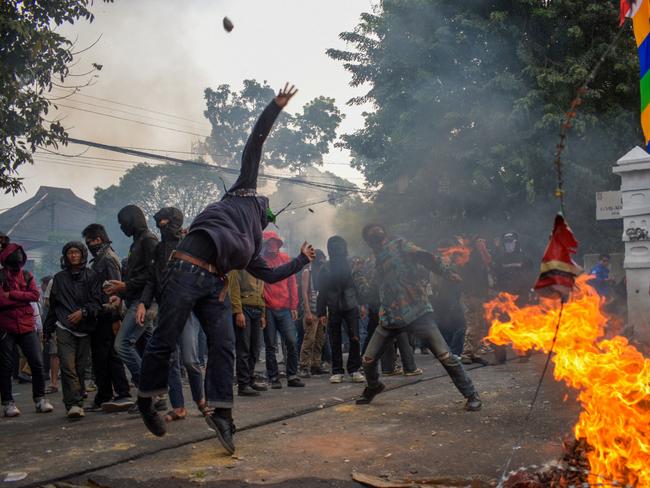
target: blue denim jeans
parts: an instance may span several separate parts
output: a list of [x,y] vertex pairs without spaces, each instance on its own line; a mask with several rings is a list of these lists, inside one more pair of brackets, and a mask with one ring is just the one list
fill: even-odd
[[289,309],[281,309],[277,310],[267,309],[267,325],[264,332],[267,374],[269,381],[274,381],[279,379],[279,373],[276,355],[277,349],[277,334],[279,333],[286,347],[286,355],[285,359],[287,380],[297,378],[298,360],[296,329]]
[[137,309],[138,303],[134,301],[128,308],[115,339],[115,349],[119,357],[130,372],[132,381],[137,387],[140,381],[141,361],[141,357],[136,348],[136,344],[141,337],[145,334],[150,335],[153,328],[153,321],[149,319],[148,314],[143,326],[138,325],[135,319],[135,314]]
[[142,360],[142,369],[138,395],[144,397],[151,397],[166,393],[171,357],[175,350],[192,311],[196,315],[207,338],[208,348],[208,360],[205,383],[205,389],[208,406],[216,408],[233,408],[233,394],[232,381],[234,373],[234,334],[229,316],[231,309],[229,301],[221,302],[219,296],[224,286],[224,280],[198,267],[182,261],[172,262],[164,278],[162,294],[159,307],[158,324],[148,345]]

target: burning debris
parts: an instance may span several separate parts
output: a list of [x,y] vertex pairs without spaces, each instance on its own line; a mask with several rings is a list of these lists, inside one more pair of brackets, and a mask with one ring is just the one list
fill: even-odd
[[[650,359],[646,358],[622,336],[605,339],[605,328],[609,319],[601,310],[601,298],[588,284],[588,275],[577,278],[573,293],[564,305],[552,360],[555,364],[554,377],[579,391],[578,399],[584,408],[574,429],[575,438],[580,440],[572,450],[574,461],[582,468],[581,459],[586,456],[590,472],[587,478],[589,484],[602,484],[605,478],[610,485],[615,480],[619,485],[650,486]],[[559,301],[541,297],[539,304],[521,307],[516,304],[516,296],[503,293],[485,305],[486,317],[491,326],[487,339],[498,345],[511,344],[518,351],[540,350],[546,352],[550,350],[560,314]],[[513,484],[507,486],[570,486],[554,484]]]
[[465,266],[469,261],[471,254],[471,249],[469,240],[460,236],[456,236],[457,245],[442,248],[438,249],[440,257],[447,262],[450,262],[459,267]]

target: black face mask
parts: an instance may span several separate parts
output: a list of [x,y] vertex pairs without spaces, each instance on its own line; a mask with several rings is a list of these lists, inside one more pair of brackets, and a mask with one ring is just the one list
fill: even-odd
[[386,237],[385,233],[382,231],[378,230],[370,233],[367,237],[367,241],[372,247],[377,246],[383,243]]
[[22,265],[24,261],[24,255],[22,251],[18,249],[7,257],[5,261],[5,266],[12,270],[19,270]]
[[102,249],[104,245],[103,243],[99,244],[90,246],[87,246],[91,254],[95,257],[97,256],[97,255]]

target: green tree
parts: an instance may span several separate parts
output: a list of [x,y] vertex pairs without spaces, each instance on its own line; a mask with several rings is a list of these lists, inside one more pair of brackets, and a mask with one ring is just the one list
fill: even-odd
[[[70,66],[74,58],[74,43],[56,31],[65,23],[73,24],[80,19],[92,22],[93,16],[88,7],[93,0],[34,1],[3,0],[0,4],[0,95],[0,188],[7,193],[15,193],[23,189],[22,180],[18,175],[20,166],[33,162],[32,156],[37,147],[55,147],[66,140],[67,135],[60,121],[46,119],[51,107],[57,105],[46,95],[54,86],[61,87],[70,73]],[[101,69],[101,65],[93,64],[93,68],[82,76],[90,76],[92,72]]]
[[[329,146],[336,137],[336,130],[343,117],[331,98],[318,97],[305,104],[301,114],[292,115],[284,111],[279,116],[272,133],[264,147],[263,162],[268,165],[295,170],[300,170],[313,165],[322,165],[322,156],[329,151]],[[205,140],[205,148],[214,160],[223,165],[238,167],[242,151],[251,129],[260,114],[276,93],[266,82],[262,84],[254,80],[245,80],[243,89],[239,92],[233,91],[229,85],[220,85],[214,90],[207,87],[205,94],[207,108],[204,113],[212,126],[211,136]]]
[[[341,61],[352,75],[352,86],[370,86],[367,94],[348,103],[369,103],[373,109],[366,114],[364,128],[342,137],[342,145],[352,151],[354,166],[364,172],[370,183],[383,186],[374,203],[373,212],[401,230],[433,243],[440,234],[464,232],[500,232],[511,226],[538,239],[548,234],[552,214],[558,208],[553,196],[555,177],[552,162],[561,120],[577,91],[617,33],[617,1],[591,2],[584,0],[508,0],[455,2],[450,0],[383,0],[374,12],[363,14],[356,30],[340,34],[351,49],[327,51],[331,58]],[[603,64],[581,106],[564,155],[568,218],[585,247],[602,245],[602,239],[620,240],[619,231],[600,227],[595,221],[595,191],[616,188],[619,182],[610,174],[613,162],[634,145],[642,142],[639,124],[638,62],[631,32],[626,32]]]
[[97,188],[95,194],[98,221],[105,225],[118,251],[124,256],[128,249],[129,241],[120,230],[117,220],[117,212],[126,205],[133,204],[140,207],[149,220],[150,228],[155,229],[155,223],[152,217],[160,208],[172,206],[178,208],[184,213],[185,226],[189,225],[194,217],[209,204],[219,199],[223,193],[223,184],[220,178],[220,171],[208,166],[202,167],[195,165],[167,164],[154,165],[138,164],[126,172],[120,179],[119,183],[105,189]]

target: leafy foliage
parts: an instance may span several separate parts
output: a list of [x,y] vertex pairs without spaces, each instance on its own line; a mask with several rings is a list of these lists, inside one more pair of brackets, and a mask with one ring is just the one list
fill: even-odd
[[[582,83],[618,33],[616,1],[592,2],[585,0],[508,0],[455,2],[450,0],[383,0],[374,12],[363,14],[357,28],[340,36],[351,48],[346,51],[330,49],[327,53],[350,71],[352,86],[369,85],[367,94],[348,103],[369,103],[373,110],[365,114],[364,128],[343,136],[341,145],[352,151],[354,166],[361,170],[372,184],[383,185],[372,210],[400,230],[433,242],[432,227],[439,233],[482,232],[496,233],[515,226],[521,233],[543,239],[549,228],[539,222],[549,223],[558,206],[553,197],[555,178],[552,162],[561,120]],[[618,187],[619,181],[611,175],[611,165],[632,146],[642,142],[639,121],[638,65],[632,32],[625,32],[590,86],[569,138],[564,157],[568,217],[585,247],[603,245],[603,239],[620,240],[618,233],[595,222],[595,192]]]
[[[264,163],[275,167],[299,170],[315,165],[322,165],[322,156],[328,152],[330,143],[336,138],[336,130],[343,117],[331,98],[317,97],[303,106],[302,114],[292,115],[285,111],[280,114],[272,133],[264,147]],[[207,108],[204,113],[212,125],[212,134],[204,143],[208,152],[218,164],[239,167],[239,159],[251,129],[260,114],[276,93],[266,82],[262,84],[254,80],[245,80],[243,89],[239,92],[234,91],[226,84],[218,86],[215,90],[207,87],[205,94]]]
[[[32,156],[37,147],[55,147],[66,140],[67,134],[59,121],[49,121],[46,117],[53,102],[45,95],[55,86],[61,86],[69,74],[69,67],[74,58],[73,43],[55,30],[66,22],[72,24],[81,19],[92,22],[93,16],[88,8],[92,0],[33,1],[3,0],[0,4],[0,186],[6,193],[15,193],[23,189],[22,181],[18,174],[20,166],[33,163]],[[101,69],[101,65],[93,64],[93,71]]]

